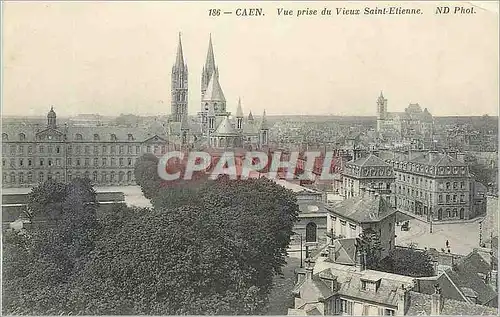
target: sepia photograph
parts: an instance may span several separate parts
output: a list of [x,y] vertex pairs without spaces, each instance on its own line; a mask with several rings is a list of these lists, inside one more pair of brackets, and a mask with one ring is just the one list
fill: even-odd
[[1,2],[1,123],[2,143],[1,220],[1,314],[47,316],[173,315],[378,316],[498,315],[498,218],[499,1],[9,1]]

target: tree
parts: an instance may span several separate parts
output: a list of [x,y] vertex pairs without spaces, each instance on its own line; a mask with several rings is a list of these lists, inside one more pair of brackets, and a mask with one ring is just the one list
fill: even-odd
[[59,219],[62,206],[62,204],[66,197],[66,190],[67,192],[66,184],[60,183],[53,180],[47,180],[46,182],[33,188],[28,195],[27,208],[25,214],[26,217],[31,220],[36,219],[38,220],[43,219]]
[[158,168],[159,160],[154,154],[147,153],[140,157],[136,162],[134,172],[136,182],[140,186],[142,191],[144,195],[147,199],[151,199],[157,195],[159,190],[161,187],[162,180],[158,174]]
[[4,312],[10,314],[45,314],[52,315],[67,311],[66,303],[69,292],[69,284],[75,272],[79,271],[85,262],[86,258],[94,248],[94,240],[97,228],[96,210],[97,206],[94,192],[88,180],[76,179],[68,184],[59,183],[52,181],[48,181],[33,189],[29,199],[30,210],[36,219],[42,219],[46,221],[24,232],[9,232],[4,236],[3,287],[4,292],[3,303]]
[[376,269],[386,272],[414,277],[426,277],[434,275],[434,268],[430,257],[427,251],[411,248],[396,248],[391,251],[388,256],[381,261],[376,267]]
[[168,212],[161,210],[128,210],[134,217],[126,217],[117,230],[115,223],[103,223],[103,233],[114,229],[115,235],[102,235],[95,251],[83,270],[74,278],[69,301],[72,314],[168,314],[255,314],[265,306],[265,297],[257,286],[253,285],[252,275],[234,242],[213,223],[209,211],[190,206],[184,206]]
[[[139,209],[118,205],[100,212],[97,219],[95,195],[88,181],[78,180],[66,185],[58,197],[57,226],[37,226],[23,235],[12,233],[4,236],[4,294],[4,312],[10,314],[97,314],[101,315],[132,314],[164,315],[169,314],[260,314],[265,310],[274,275],[281,272],[298,209],[294,193],[267,179],[235,180],[221,177],[217,180],[202,182],[187,182],[175,187],[158,188],[149,192],[155,201],[154,209]],[[34,192],[51,195],[49,188],[60,188],[59,184],[46,183]],[[195,194],[197,199],[190,199],[190,194]]]
[[360,250],[364,260],[365,264],[368,269],[375,269],[377,266],[381,258],[381,252],[383,248],[381,246],[379,234],[374,231],[374,230],[370,228],[366,228],[360,235]]

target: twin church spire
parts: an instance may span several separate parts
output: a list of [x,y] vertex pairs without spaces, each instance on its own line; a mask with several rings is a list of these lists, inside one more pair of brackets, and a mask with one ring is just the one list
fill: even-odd
[[[219,74],[215,59],[211,35],[210,34],[205,64],[202,69],[201,82],[201,113],[213,113],[217,116],[228,116],[231,114],[226,111],[226,100],[219,81]],[[171,121],[178,122],[182,122],[184,117],[187,117],[188,111],[188,66],[184,59],[181,35],[179,32],[178,44],[175,62],[172,68],[171,103]],[[237,117],[243,117],[241,104],[241,100],[238,100]],[[253,122],[253,117],[250,112],[249,120]]]

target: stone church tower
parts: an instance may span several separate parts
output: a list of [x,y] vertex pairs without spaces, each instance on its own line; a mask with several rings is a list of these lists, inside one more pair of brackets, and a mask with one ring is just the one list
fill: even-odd
[[188,108],[188,68],[186,63],[184,62],[181,38],[179,32],[179,40],[176,58],[176,62],[172,68],[171,87],[171,121],[176,122],[182,122],[183,117],[187,116]]
[[[216,68],[214,55],[212,42],[211,35],[210,36],[209,40],[209,44],[206,61],[202,71],[201,86],[201,98],[203,99],[204,96],[213,74],[216,73],[217,68]],[[218,77],[218,73],[217,71],[217,75]],[[203,108],[202,111],[204,110]]]
[[381,126],[383,125],[383,121],[387,119],[387,100],[383,95],[382,90],[377,100],[377,132],[381,132]]

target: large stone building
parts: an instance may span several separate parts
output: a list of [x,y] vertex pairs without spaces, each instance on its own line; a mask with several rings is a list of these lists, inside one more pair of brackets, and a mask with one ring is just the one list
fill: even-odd
[[214,57],[212,43],[210,38],[207,60],[202,73],[201,102],[201,111],[197,120],[191,120],[188,115],[188,68],[184,60],[181,39],[179,38],[177,54],[171,77],[171,115],[168,122],[155,121],[149,125],[133,127],[107,126],[92,124],[77,124],[73,122],[58,124],[54,108],[48,112],[46,125],[30,125],[24,122],[3,125],[2,142],[2,159],[3,187],[29,187],[48,179],[68,181],[75,177],[87,177],[97,185],[127,185],[134,184],[134,167],[136,159],[145,153],[152,153],[159,156],[172,149],[209,148],[216,149],[242,147],[249,149],[266,147],[268,143],[268,127],[265,111],[260,121],[256,123],[251,112],[245,119],[240,99],[237,104],[235,118],[231,118],[219,80],[219,76]]
[[420,216],[427,220],[435,220],[470,219],[475,217],[474,196],[474,183],[466,163],[447,154],[430,151],[428,152],[414,154],[410,152],[409,157],[395,157],[386,161],[394,167],[395,175],[395,204],[398,210]]
[[342,171],[343,185],[343,194],[346,199],[362,194],[364,190],[369,188],[376,189],[380,193],[388,196],[391,192],[391,187],[394,182],[395,178],[392,166],[373,154],[367,156],[347,163]]
[[415,148],[429,148],[433,140],[434,118],[425,107],[423,111],[418,103],[409,105],[404,112],[387,112],[387,100],[381,92],[377,100],[377,132],[380,139],[390,142],[398,142],[403,141],[409,143]]
[[153,153],[159,155],[169,150],[168,143],[161,130],[157,131],[153,129],[149,131],[139,128],[76,126],[58,125],[55,111],[52,107],[47,116],[47,123],[46,127],[24,125],[17,124],[3,126],[2,137],[2,187],[29,187],[49,179],[60,181],[69,181],[73,178],[85,177],[100,185],[125,185],[134,184],[134,167],[136,159],[145,153]]
[[267,146],[269,142],[269,131],[265,111],[260,121],[256,122],[251,112],[245,118],[240,98],[234,107],[236,112],[233,117],[229,111],[231,107],[228,103],[223,92],[219,79],[219,71],[215,61],[212,40],[210,36],[206,61],[201,74],[201,83],[200,110],[194,120],[188,118],[188,96],[189,92],[188,81],[188,67],[184,60],[181,39],[179,39],[176,61],[172,69],[171,100],[171,117],[167,127],[167,132],[171,141],[186,148],[239,148],[243,147],[250,150]]

